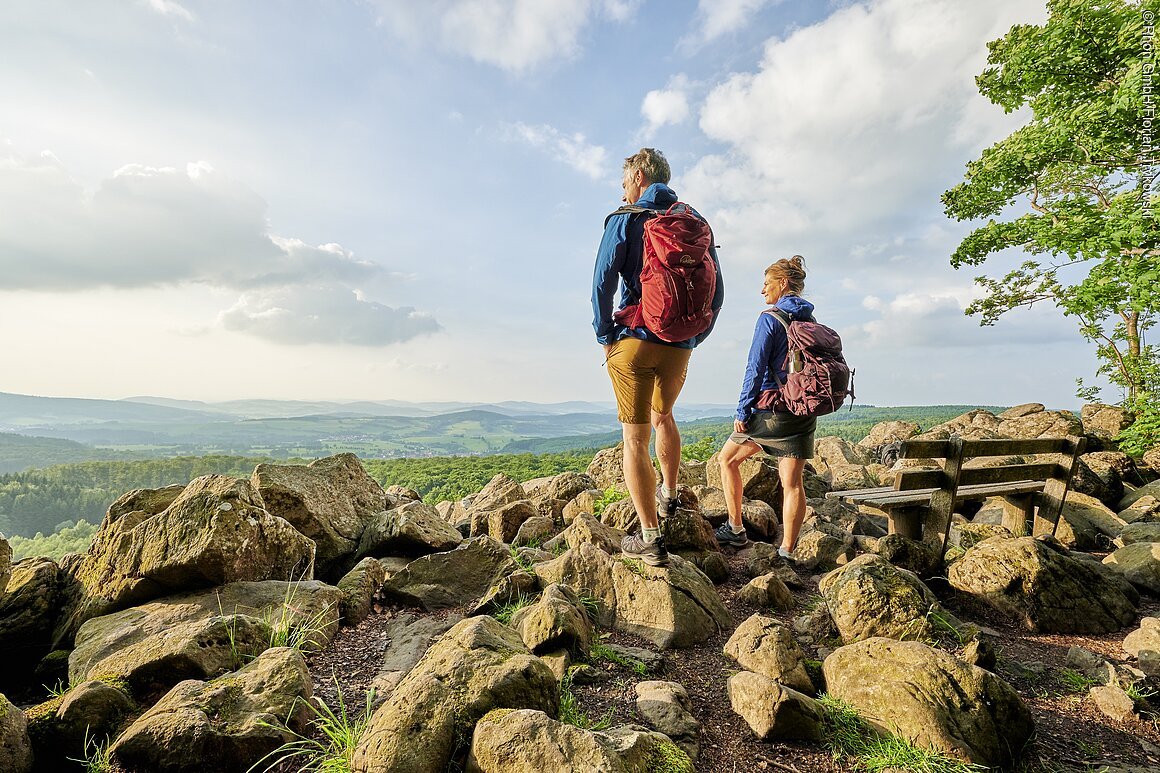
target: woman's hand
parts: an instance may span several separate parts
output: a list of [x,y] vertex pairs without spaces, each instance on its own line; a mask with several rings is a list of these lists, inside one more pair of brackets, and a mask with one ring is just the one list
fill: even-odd
[[735,419],[734,424],[734,431],[740,433],[746,433],[746,424],[740,421]]

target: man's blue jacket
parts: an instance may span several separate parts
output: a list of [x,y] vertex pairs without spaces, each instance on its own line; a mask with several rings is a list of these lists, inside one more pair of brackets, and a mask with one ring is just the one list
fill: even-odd
[[[681,342],[665,342],[643,327],[630,328],[617,324],[613,318],[613,300],[618,284],[623,285],[618,309],[639,303],[641,295],[640,275],[643,263],[643,232],[644,218],[626,213],[609,217],[598,251],[592,286],[593,325],[599,344],[610,344],[626,336],[682,348],[694,348],[711,333],[723,303],[724,292],[719,260],[714,246],[710,245],[710,253],[716,269],[716,290],[711,306],[713,318],[709,328],[697,337]],[[636,205],[664,211],[678,200],[676,193],[664,183],[652,183],[642,194]]]

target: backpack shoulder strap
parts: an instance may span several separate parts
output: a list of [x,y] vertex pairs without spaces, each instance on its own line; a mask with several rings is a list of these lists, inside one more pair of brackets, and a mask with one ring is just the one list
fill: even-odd
[[785,329],[788,336],[789,325],[793,320],[783,311],[775,307],[771,307],[764,312],[778,320]]
[[633,204],[623,206],[611,213],[605,219],[604,224],[605,228],[612,217],[624,214],[649,214],[649,216],[654,216],[661,214],[658,210]]

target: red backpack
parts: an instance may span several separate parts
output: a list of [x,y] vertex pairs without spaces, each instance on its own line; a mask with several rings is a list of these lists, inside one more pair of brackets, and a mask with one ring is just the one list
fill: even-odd
[[764,392],[756,408],[762,410],[778,410],[805,417],[827,415],[841,407],[847,396],[851,397],[851,410],[853,403],[853,372],[844,359],[841,340],[836,331],[817,322],[793,320],[777,308],[765,312],[775,317],[785,329],[788,343],[786,362],[787,376],[784,385],[774,372],[780,389]]
[[693,338],[709,328],[713,319],[712,303],[716,290],[716,267],[709,251],[712,241],[711,228],[684,203],[676,202],[666,212],[633,205],[623,207],[609,216],[628,213],[645,215],[643,239],[644,243],[640,303],[625,307],[614,314],[614,321],[628,327],[645,327],[663,341],[680,342]]

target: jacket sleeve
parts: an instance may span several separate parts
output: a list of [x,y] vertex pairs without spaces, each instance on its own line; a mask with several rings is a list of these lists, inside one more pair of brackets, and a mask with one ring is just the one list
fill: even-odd
[[700,345],[712,332],[714,328],[724,301],[724,292],[723,279],[718,255],[717,255],[715,246],[711,243],[709,252],[714,264],[716,275],[716,283],[714,296],[711,304],[711,308],[713,315],[708,328],[694,339],[694,346]]
[[616,324],[613,319],[613,307],[615,294],[619,284],[620,274],[625,262],[627,241],[626,228],[629,219],[629,215],[617,215],[608,220],[598,251],[593,275],[592,290],[593,326],[598,344],[609,344],[615,342]]
[[762,313],[757,320],[750,349],[735,418],[746,424],[754,413],[770,363],[775,343],[774,326],[781,326],[770,314]]

